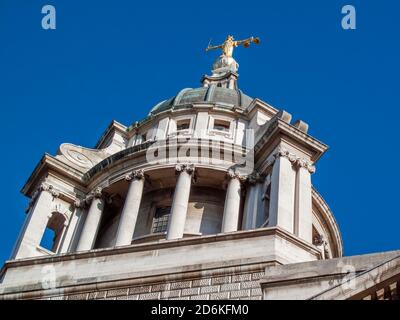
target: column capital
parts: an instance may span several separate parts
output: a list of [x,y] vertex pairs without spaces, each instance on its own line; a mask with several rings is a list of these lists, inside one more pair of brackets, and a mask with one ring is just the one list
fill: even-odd
[[38,191],[41,192],[39,191],[44,191],[48,192],[55,198],[56,198],[60,196],[60,192],[56,190],[53,186],[53,185],[45,183],[43,183],[39,186]]
[[241,175],[233,170],[231,169],[230,168],[227,172],[227,177],[230,179],[237,179],[241,182],[247,181],[246,180],[247,178],[245,176]]
[[41,183],[33,194],[27,208],[26,208],[25,212],[28,213],[29,211],[33,206],[38,197],[39,197],[40,193],[44,191],[49,193],[51,194],[53,198],[57,198],[60,196],[60,192],[53,187],[53,185],[44,182],[42,183]]
[[74,207],[77,208],[85,208],[87,207],[87,203],[86,198],[82,199],[83,198],[76,198],[76,200],[74,202]]
[[273,156],[275,161],[277,158],[282,157],[286,158],[290,161],[292,165],[298,168],[304,168],[308,170],[311,174],[315,173],[316,170],[314,165],[308,160],[297,156],[286,149],[282,148],[278,148],[278,150]]
[[259,183],[263,183],[265,180],[265,175],[260,173],[256,171],[254,171],[249,175],[247,177],[247,183],[251,185],[255,185]]
[[278,158],[282,157],[286,158],[293,164],[295,163],[298,158],[295,154],[291,153],[286,149],[279,147],[277,151],[273,156],[275,160]]
[[296,161],[295,165],[299,168],[305,168],[311,174],[315,173],[316,169],[314,165],[309,161],[305,159],[298,158]]
[[192,174],[195,172],[195,168],[194,164],[177,164],[175,167],[175,171],[179,173],[184,171],[191,175]]
[[77,208],[86,208],[90,203],[93,199],[100,199],[105,197],[105,195],[102,188],[101,187],[97,187],[89,193],[86,197],[82,199],[78,199],[74,202],[74,206]]
[[145,175],[143,170],[141,169],[137,170],[135,170],[129,173],[125,176],[125,180],[129,182],[129,181],[136,180],[140,180],[145,178]]
[[90,192],[89,197],[95,198],[99,198],[103,197],[104,193],[103,194],[103,189],[100,187],[96,187],[95,189]]

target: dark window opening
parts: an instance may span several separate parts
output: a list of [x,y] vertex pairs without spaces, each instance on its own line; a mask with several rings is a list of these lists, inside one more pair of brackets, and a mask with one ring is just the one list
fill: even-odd
[[170,215],[171,207],[157,207],[155,213],[153,220],[152,231],[152,233],[160,233],[165,232],[167,231],[168,223]]
[[54,212],[49,220],[41,240],[40,245],[43,248],[56,253],[58,252],[60,247],[63,233],[65,224],[65,218],[61,213]]
[[183,121],[178,121],[177,124],[177,131],[188,130],[190,127],[190,120],[181,120]]
[[214,130],[222,131],[227,132],[231,131],[230,130],[230,122],[228,121],[219,120],[215,120],[214,123]]

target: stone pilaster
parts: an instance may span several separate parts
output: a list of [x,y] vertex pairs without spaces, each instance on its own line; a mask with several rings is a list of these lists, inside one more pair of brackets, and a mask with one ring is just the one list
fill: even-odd
[[28,213],[18,239],[14,247],[12,255],[12,259],[17,259],[38,256],[37,247],[39,246],[47,225],[51,212],[52,203],[54,199],[59,197],[59,192],[51,185],[43,182],[38,188],[32,197],[28,210]]
[[307,161],[303,159],[298,159],[296,163],[297,170],[296,181],[296,189],[295,220],[295,224],[294,226],[296,235],[306,241],[312,244],[312,193],[311,174],[315,172],[315,167]]
[[262,199],[263,194],[262,193],[263,188],[263,184],[265,177],[261,176],[258,172],[254,172],[250,175],[249,175],[246,181],[247,183],[247,189],[245,202],[243,219],[242,226],[242,230],[247,230],[254,229],[258,227],[263,223],[262,219],[264,216],[263,212],[264,206]]
[[271,178],[270,212],[269,222],[269,226],[278,226],[294,234],[294,217],[295,195],[296,172],[292,165],[296,160],[296,157],[288,152],[283,150],[280,150],[274,155],[275,159],[273,166]]
[[307,160],[297,156],[284,149],[279,149],[274,156],[274,160],[271,181],[270,226],[278,226],[283,228],[303,239],[308,242],[312,243],[312,200],[311,173],[315,172],[315,167]]

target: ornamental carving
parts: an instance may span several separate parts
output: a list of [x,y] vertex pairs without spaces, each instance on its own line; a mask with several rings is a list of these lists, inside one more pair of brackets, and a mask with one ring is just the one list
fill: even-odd
[[94,198],[101,198],[103,195],[103,189],[100,187],[96,187],[89,195],[89,197]]
[[105,196],[105,195],[102,188],[100,187],[98,187],[93,190],[83,199],[76,199],[74,203],[74,206],[77,208],[86,208],[90,203],[93,199],[97,199],[104,198]]
[[296,162],[296,166],[300,168],[304,168],[308,170],[308,172],[312,174],[315,173],[316,169],[310,162],[304,159],[300,159],[299,157]]
[[247,181],[250,185],[254,185],[258,183],[263,183],[265,179],[265,176],[260,174],[259,172],[255,171],[247,177]]
[[[102,159],[96,159],[94,162],[93,160],[89,158],[89,155],[90,151],[80,147],[70,144],[62,144],[60,147],[60,151],[65,157],[67,159],[71,162],[83,168],[90,168],[94,166],[94,165]],[[97,151],[92,151],[95,152]]]
[[137,170],[135,170],[130,173],[129,173],[125,176],[125,180],[128,181],[135,180],[139,180],[144,179],[145,175],[144,176],[144,171],[141,169]]
[[29,203],[27,208],[26,208],[25,212],[29,212],[30,210],[34,205],[41,192],[46,191],[44,192],[49,192],[52,196],[53,198],[57,198],[60,196],[60,192],[55,189],[52,185],[45,183],[41,183],[43,184],[40,184],[36,191],[34,193]]
[[195,168],[194,164],[177,164],[175,167],[176,172],[182,172],[184,171],[191,175],[192,174],[194,173],[195,169]]
[[84,199],[79,199],[79,198],[75,200],[74,203],[75,208],[86,208],[87,205],[86,198]]
[[39,192],[41,191],[45,191],[50,193],[54,198],[58,198],[60,196],[60,192],[56,190],[53,186],[45,183],[43,183],[39,186],[38,190]]
[[279,150],[273,155],[273,159],[272,164],[274,163],[276,159],[280,157],[284,157],[288,159],[292,164],[294,166],[297,168],[303,168],[307,169],[309,173],[313,174],[316,170],[315,166],[309,161],[307,159],[301,158],[285,149],[281,148],[279,148]]
[[231,169],[229,169],[227,173],[227,177],[230,179],[237,179],[241,182],[244,182],[246,179],[246,177],[242,175],[241,175],[233,170]]

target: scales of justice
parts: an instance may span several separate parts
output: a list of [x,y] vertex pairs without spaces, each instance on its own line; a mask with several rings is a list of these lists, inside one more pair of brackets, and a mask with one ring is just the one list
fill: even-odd
[[251,43],[258,44],[260,43],[260,39],[257,37],[252,37],[242,40],[235,40],[230,34],[223,43],[219,45],[215,46],[210,46],[211,40],[206,49],[206,52],[211,50],[220,49],[222,50],[222,55],[217,59],[213,65],[213,75],[219,75],[230,71],[235,73],[238,71],[239,65],[233,57],[233,51],[235,47],[242,45],[246,48],[250,46]]

